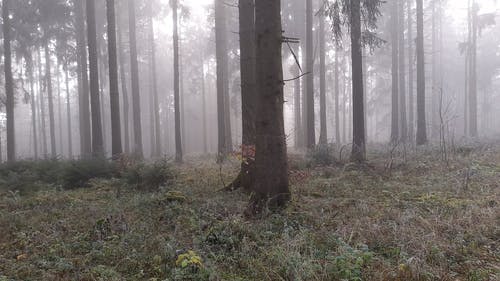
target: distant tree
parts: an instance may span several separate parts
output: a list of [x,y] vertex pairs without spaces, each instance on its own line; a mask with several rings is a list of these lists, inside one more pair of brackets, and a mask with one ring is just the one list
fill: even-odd
[[86,41],[85,31],[84,8],[83,4],[85,0],[74,0],[74,7],[76,31],[76,38],[78,59],[77,62],[79,102],[79,111],[80,145],[80,152],[82,157],[87,157],[91,155],[92,146],[91,141],[91,131],[90,108],[88,72],[88,67]]
[[228,65],[227,58],[228,54],[227,39],[226,9],[224,0],[215,0],[215,23],[216,45],[217,77],[217,103],[218,125],[218,149],[219,157],[224,157],[232,148],[232,141],[230,141],[230,124],[227,123],[230,121],[228,107],[229,103],[228,99],[229,95],[228,90],[229,90]]
[[312,0],[306,0],[306,46],[305,55],[306,59],[305,72],[307,73],[306,80],[306,92],[304,93],[306,96],[305,100],[306,114],[305,132],[306,136],[306,144],[307,148],[312,148],[316,145],[315,134],[315,116],[314,87],[314,64],[313,33],[313,13]]
[[319,15],[319,49],[320,67],[319,71],[320,85],[320,131],[319,144],[323,145],[327,144],[328,140],[327,133],[327,125],[326,102],[326,65],[325,30],[325,19],[324,15]]
[[[353,134],[353,140],[351,157],[354,162],[363,162],[366,158],[366,146],[364,114],[363,69],[362,46],[365,45],[372,48],[380,46],[384,42],[372,31],[376,29],[377,19],[380,15],[380,7],[382,0],[367,1],[353,0],[331,0],[325,3],[327,5],[325,10],[332,20],[332,29],[338,44],[340,44],[343,34],[343,27],[347,26],[350,31],[351,42],[352,76]],[[362,21],[365,27],[365,32],[361,31]]]
[[392,77],[392,99],[391,122],[391,143],[396,145],[399,141],[400,137],[399,127],[400,122],[399,113],[399,58],[398,25],[398,1],[391,1],[391,33],[392,65],[391,69]]
[[116,157],[122,154],[121,130],[120,109],[119,94],[118,73],[116,31],[115,6],[115,0],[106,0],[107,20],[108,54],[109,63],[110,97],[111,124],[112,136],[112,156]]
[[427,143],[426,117],[425,94],[425,68],[424,45],[424,21],[423,4],[423,0],[416,0],[417,8],[417,134],[416,145],[423,145]]
[[257,107],[259,111],[256,124],[256,160],[255,180],[251,202],[247,211],[251,214],[259,213],[265,207],[273,208],[283,206],[290,200],[290,194],[288,177],[286,137],[284,129],[284,120],[283,111],[284,99],[283,88],[282,47],[281,0],[255,0],[256,51],[257,95]]
[[406,88],[406,66],[405,43],[405,1],[403,0],[398,1],[398,24],[399,54],[399,103],[400,138],[400,142],[406,143],[408,139],[407,109]]
[[136,25],[136,21],[135,0],[128,0],[129,30],[129,35],[131,67],[132,95],[132,106],[134,134],[134,148],[133,152],[135,156],[139,158],[143,158],[142,130],[141,117],[141,104],[139,78],[139,72],[137,52]]
[[174,97],[175,131],[175,137],[176,159],[177,162],[182,162],[183,158],[182,141],[181,127],[180,104],[180,76],[179,53],[179,46],[178,23],[178,0],[171,0],[171,5],[173,16],[172,15],[173,23],[173,37],[174,75]]
[[412,4],[412,0],[407,0],[407,17],[408,33],[407,37],[408,47],[408,90],[409,104],[408,121],[409,125],[408,130],[408,138],[412,143],[415,139],[415,122],[414,120],[415,116],[414,109],[415,111],[414,100],[414,46],[413,29]]
[[151,113],[150,111],[152,121],[151,128],[152,128],[151,145],[152,156],[157,157],[161,155],[161,137],[159,109],[158,88],[157,84],[156,55],[156,46],[154,34],[153,15],[153,1],[147,1],[146,5],[148,12],[148,29],[149,46],[150,48],[149,53],[150,57],[151,85],[150,84],[151,92]]
[[[129,96],[127,86],[127,78],[125,68],[125,58],[123,38],[121,24],[122,23],[121,16],[123,10],[119,4],[120,9],[117,15],[118,23],[117,27],[118,39],[118,45],[119,65],[120,75],[122,94],[122,103],[123,111],[122,109],[123,117],[123,129],[124,143],[124,152],[129,155],[130,152],[130,134],[129,130],[130,126],[129,113]],[[119,1],[120,4],[124,3],[124,1]]]
[[3,35],[4,49],[4,63],[5,85],[6,100],[5,101],[6,114],[7,132],[7,162],[14,162],[16,159],[15,136],[14,117],[14,88],[12,70],[11,38],[11,32],[9,4],[10,0],[3,0],[2,3]]

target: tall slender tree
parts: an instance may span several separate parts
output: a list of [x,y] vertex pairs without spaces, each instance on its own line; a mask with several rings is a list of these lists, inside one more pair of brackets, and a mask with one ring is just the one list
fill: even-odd
[[353,123],[353,144],[351,157],[353,161],[360,162],[365,161],[366,157],[365,125],[364,122],[364,110],[363,75],[362,50],[361,27],[361,5],[360,0],[351,0],[351,48],[352,70]]
[[68,155],[69,159],[73,159],[73,150],[72,131],[72,123],[71,116],[72,118],[71,109],[71,105],[70,88],[69,83],[70,83],[68,62],[66,61],[64,66],[65,78],[66,100],[67,125],[68,151]]
[[[52,74],[51,70],[52,66],[52,61],[49,44],[50,40],[46,33],[44,40],[45,60],[45,77],[46,81],[47,97],[49,113],[49,132],[51,148],[51,157],[55,158],[57,154],[56,146],[55,125],[55,121],[53,101],[53,97]],[[45,32],[47,32],[48,28],[44,28]]]
[[106,0],[107,20],[108,53],[109,64],[110,102],[111,119],[112,141],[112,154],[114,158],[122,154],[121,130],[120,115],[119,88],[118,81],[118,71],[116,39],[116,29],[115,6],[115,0]]
[[[125,68],[125,58],[123,38],[121,25],[122,21],[121,19],[122,9],[120,5],[120,9],[117,15],[117,21],[119,24],[117,25],[118,41],[118,45],[119,65],[120,75],[122,94],[122,103],[123,111],[122,109],[123,117],[123,138],[124,152],[129,155],[130,151],[130,134],[129,130],[130,126],[129,119],[129,98],[127,84],[127,80]],[[123,1],[118,2],[123,4]]]
[[136,24],[135,0],[128,0],[129,30],[129,36],[131,68],[132,92],[132,111],[133,115],[134,139],[134,148],[133,152],[135,156],[139,158],[143,158],[142,128],[141,119],[141,101],[140,94],[139,75],[139,71],[137,53]]
[[225,2],[222,0],[215,0],[215,22],[216,44],[217,75],[217,103],[218,125],[218,149],[219,157],[222,157],[229,152],[230,149],[228,139],[229,132],[226,131],[231,128],[227,123],[228,119],[226,106],[228,105],[227,97],[228,83],[227,46],[226,35],[227,30],[226,19]]
[[91,143],[91,129],[89,93],[88,68],[87,54],[85,30],[84,9],[84,0],[74,0],[76,36],[77,49],[77,54],[78,60],[77,62],[78,74],[79,107],[79,114],[80,152],[82,157],[87,157],[91,155],[92,146]]
[[399,59],[398,22],[398,1],[391,1],[391,37],[392,59],[392,65],[391,69],[392,77],[392,99],[391,122],[391,143],[396,144],[400,140],[399,123],[400,125],[399,110],[399,63],[398,65]]
[[12,70],[11,38],[11,32],[9,4],[10,0],[3,0],[2,5],[3,32],[4,52],[4,66],[5,82],[6,104],[5,103],[6,111],[7,135],[7,162],[14,162],[16,159],[15,136],[14,115],[14,88]]
[[307,148],[312,148],[316,145],[315,134],[315,121],[314,98],[314,64],[313,33],[313,9],[312,0],[306,0],[306,69],[306,73],[308,73],[306,77],[306,93],[305,91],[306,99],[306,122],[305,126],[306,132],[306,144]]
[[[175,142],[176,162],[182,162],[183,158],[183,152],[181,132],[180,97],[180,76],[179,53],[179,46],[178,23],[178,0],[171,0],[173,25],[173,37],[174,75],[174,95],[175,135]],[[218,109],[222,110],[221,108]]]
[[319,47],[320,67],[319,71],[320,85],[320,132],[319,143],[323,145],[327,144],[327,125],[326,102],[326,59],[325,36],[325,18],[323,14],[319,15]]
[[426,97],[425,92],[425,74],[424,39],[424,21],[423,4],[423,0],[416,0],[417,10],[417,134],[416,145],[423,145],[427,143],[426,115],[425,101]]
[[415,108],[414,103],[414,47],[413,28],[412,5],[412,0],[407,0],[407,15],[408,33],[407,37],[408,49],[408,94],[409,100],[408,123],[408,137],[411,142],[413,142],[415,137],[415,123],[414,118],[415,114],[414,112]]
[[86,0],[86,4],[88,40],[89,63],[90,77],[90,93],[92,140],[92,153],[94,157],[99,157],[104,155],[103,133],[102,130],[99,88],[99,73],[98,64],[97,41],[96,31],[95,0]]
[[161,141],[160,118],[159,114],[160,110],[159,105],[157,78],[156,55],[156,51],[155,32],[153,22],[153,1],[147,1],[148,16],[148,20],[149,34],[148,33],[150,51],[149,49],[150,58],[151,78],[152,103],[153,105],[152,111],[151,113],[154,119],[152,124],[154,133],[154,138],[152,141],[152,148],[153,154],[157,156],[161,155]]
[[401,0],[398,3],[399,10],[398,12],[399,42],[399,102],[400,100],[399,109],[400,133],[400,140],[404,143],[406,143],[408,139],[407,109],[406,94],[406,67],[405,44],[405,1]]

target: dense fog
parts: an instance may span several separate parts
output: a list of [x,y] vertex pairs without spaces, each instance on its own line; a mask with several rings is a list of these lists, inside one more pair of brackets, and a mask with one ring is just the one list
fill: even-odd
[[[18,159],[51,156],[68,158],[81,156],[81,119],[80,115],[82,87],[78,34],[78,12],[72,0],[29,1],[10,1],[11,33],[15,106],[15,148]],[[500,42],[497,9],[499,4],[489,0],[464,1],[424,1],[425,81],[426,126],[430,142],[439,142],[443,134],[448,142],[491,137],[500,132],[498,80]],[[283,36],[297,40],[283,45],[282,53],[285,82],[284,115],[288,146],[293,149],[302,147],[304,113],[298,121],[296,111],[304,111],[304,97],[308,76],[312,77],[314,96],[314,120],[316,143],[321,133],[320,114],[321,101],[326,105],[326,136],[329,143],[349,144],[352,137],[351,55],[349,37],[336,38],[332,29],[332,18],[324,13],[328,4],[313,0],[312,39],[314,68],[306,72],[306,38],[305,6],[303,1],[283,0],[282,5]],[[400,132],[404,121],[409,144],[414,142],[416,127],[416,18],[415,1],[397,1],[395,13],[392,7],[394,0],[381,5],[375,27],[363,27],[381,41],[375,46],[364,46],[363,55],[367,143],[388,143],[391,139],[391,127],[394,110],[398,111]],[[217,67],[214,5],[212,1],[192,1],[180,1],[178,9],[180,118],[182,147],[186,155],[216,153],[218,141],[217,102]],[[141,136],[144,156],[148,158],[175,154],[172,13],[169,1],[135,1],[136,39],[139,82]],[[224,109],[231,133],[225,133],[236,151],[242,139],[240,59],[237,3],[224,2],[221,36],[225,46],[224,62],[228,71],[222,82],[227,91]],[[134,152],[134,132],[131,91],[129,3],[122,0],[115,3],[119,76],[119,92],[123,151]],[[96,1],[95,10],[100,107],[105,153],[111,155],[111,128],[107,26],[105,1]],[[320,99],[320,59],[322,51],[319,45],[323,37],[325,41],[325,101]],[[6,159],[6,119],[3,105],[1,127],[2,159]],[[396,85],[399,105],[395,107],[391,91]],[[49,111],[48,87],[51,87],[53,109]],[[323,17],[326,28],[322,34],[319,24]],[[396,70],[392,64],[396,48]],[[471,95],[475,97],[476,106],[471,105]],[[336,67],[339,73],[337,86],[335,79]],[[128,95],[128,105],[124,105],[124,95]],[[477,134],[471,130],[477,121]],[[51,69],[49,79],[47,65],[49,60]],[[52,140],[57,151],[52,153]],[[34,73],[28,73],[30,63]],[[35,144],[34,128],[38,136]]]

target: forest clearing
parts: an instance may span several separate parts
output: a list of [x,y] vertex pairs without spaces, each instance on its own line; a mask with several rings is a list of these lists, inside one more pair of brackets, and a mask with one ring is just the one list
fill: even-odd
[[[218,166],[208,159],[191,159],[181,166],[165,164],[152,168],[168,174],[157,190],[146,190],[130,180],[130,173],[123,178],[107,175],[88,181],[84,188],[66,190],[57,184],[40,182],[33,176],[38,191],[0,191],[0,264],[1,280],[298,280],[499,280],[500,276],[500,187],[500,145],[493,144],[457,147],[448,165],[441,160],[437,148],[422,149],[417,153],[409,151],[405,162],[399,148],[391,160],[390,149],[374,149],[366,168],[338,162],[323,166],[339,154],[332,152],[290,157],[291,189],[294,195],[288,208],[274,214],[265,212],[260,219],[248,219],[242,214],[249,197],[243,191],[221,192],[221,179],[228,183],[238,170],[238,160]],[[13,168],[10,174],[2,173],[1,180],[3,184],[16,177],[29,178]],[[184,253],[186,262],[179,261]]]

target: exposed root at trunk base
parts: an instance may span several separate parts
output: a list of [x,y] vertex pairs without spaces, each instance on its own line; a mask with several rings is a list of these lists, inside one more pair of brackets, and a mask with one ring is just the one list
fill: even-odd
[[267,194],[263,194],[253,193],[251,197],[250,202],[246,208],[243,215],[247,218],[253,218],[261,216],[284,209],[287,205],[291,197],[290,193],[282,193],[273,195]]
[[247,161],[242,162],[240,172],[233,182],[232,182],[223,189],[224,191],[231,192],[241,188],[246,192],[251,192],[255,179],[255,164],[254,160],[247,159]]

